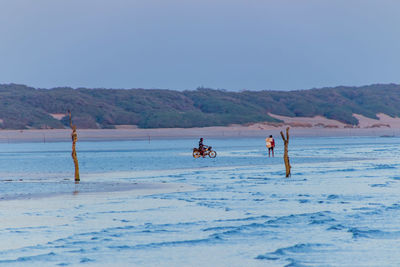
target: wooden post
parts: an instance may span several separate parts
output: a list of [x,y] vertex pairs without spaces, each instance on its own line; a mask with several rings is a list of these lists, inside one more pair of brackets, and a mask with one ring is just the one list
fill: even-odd
[[284,142],[284,159],[286,171],[286,177],[290,177],[291,175],[291,166],[289,160],[288,152],[289,134],[289,127],[287,127],[286,130],[286,139],[282,131],[280,133],[282,138]]
[[73,125],[72,122],[71,113],[68,109],[70,126],[72,130],[71,136],[72,140],[72,157],[74,162],[75,170],[75,182],[78,183],[79,183],[80,179],[79,171],[79,167],[76,150],[76,143],[78,139],[76,129],[76,125]]

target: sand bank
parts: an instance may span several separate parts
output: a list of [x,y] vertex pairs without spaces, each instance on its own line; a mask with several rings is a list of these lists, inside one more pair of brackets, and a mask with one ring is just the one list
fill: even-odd
[[[359,121],[359,125],[355,126],[348,125],[338,121],[328,119],[320,116],[312,117],[297,117],[295,118],[271,114],[270,115],[284,121],[283,123],[258,123],[243,125],[233,125],[225,127],[221,126],[194,128],[171,128],[149,129],[128,128],[110,129],[78,129],[78,141],[133,140],[146,140],[172,138],[197,138],[201,136],[208,138],[241,137],[262,137],[270,134],[279,135],[279,132],[289,126],[292,128],[291,133],[294,136],[396,136],[400,135],[400,118],[393,118],[384,114],[377,114],[378,119],[367,118],[361,115],[353,114]],[[47,129],[43,130],[0,130],[0,142],[4,143],[19,142],[53,142],[70,141],[71,129]]]

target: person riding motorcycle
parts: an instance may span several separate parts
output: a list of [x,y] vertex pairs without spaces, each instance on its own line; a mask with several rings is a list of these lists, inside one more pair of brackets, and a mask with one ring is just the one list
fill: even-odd
[[204,153],[205,149],[209,146],[204,145],[203,142],[203,138],[200,138],[199,145],[198,150],[199,148],[200,154],[200,155],[204,157]]
[[211,158],[215,158],[217,154],[215,150],[214,149],[213,151],[211,146],[204,145],[203,140],[203,138],[200,138],[199,144],[198,148],[193,148],[193,154],[192,154],[194,158],[198,158],[201,157],[206,158],[204,157],[208,156]]

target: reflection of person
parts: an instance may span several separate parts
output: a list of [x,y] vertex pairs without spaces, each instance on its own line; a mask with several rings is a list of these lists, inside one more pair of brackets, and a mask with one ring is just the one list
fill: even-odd
[[271,154],[271,150],[272,152],[272,157],[274,157],[274,151],[275,143],[274,139],[272,135],[271,135],[265,140],[266,142],[266,146],[268,149],[268,155],[270,158]]

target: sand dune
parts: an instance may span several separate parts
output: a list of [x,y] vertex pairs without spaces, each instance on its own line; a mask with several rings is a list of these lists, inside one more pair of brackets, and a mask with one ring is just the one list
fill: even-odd
[[369,118],[359,114],[352,114],[359,122],[357,126],[350,125],[334,120],[325,118],[321,116],[309,117],[290,117],[272,114],[268,115],[281,120],[285,122],[281,125],[287,125],[295,127],[299,127],[334,128],[400,128],[400,118],[396,117],[391,117],[382,113],[377,114],[378,119]]
[[400,118],[398,117],[391,117],[385,114],[381,113],[380,113],[376,116],[380,119],[373,119],[357,114],[353,114],[353,116],[359,120],[359,122],[358,126],[361,128],[376,128],[383,127],[396,128],[400,128]]

